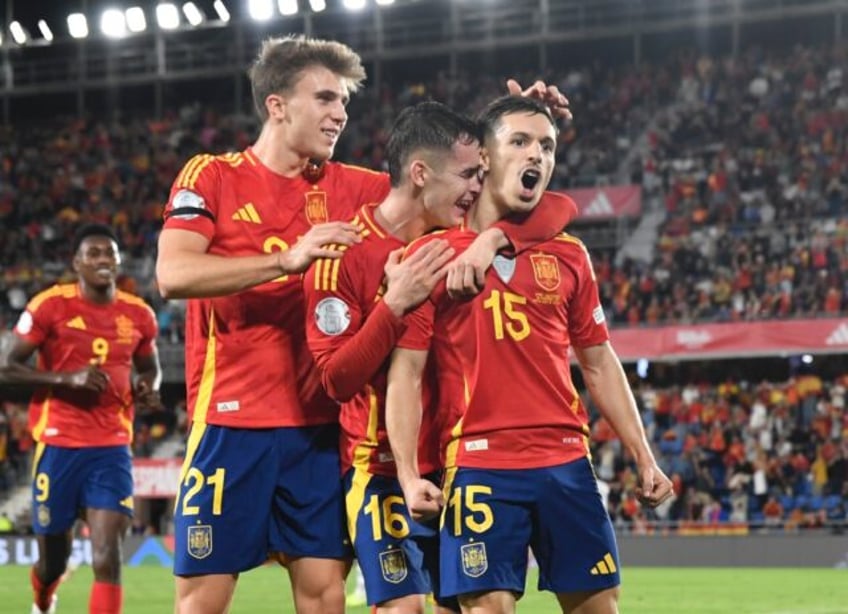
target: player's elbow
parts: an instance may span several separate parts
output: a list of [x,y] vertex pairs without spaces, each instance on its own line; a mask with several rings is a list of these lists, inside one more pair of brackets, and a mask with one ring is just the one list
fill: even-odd
[[173,268],[168,266],[160,260],[157,262],[156,271],[156,277],[159,294],[162,298],[167,300],[171,299],[188,298],[185,293],[186,290],[180,282],[179,276],[176,273]]
[[328,368],[320,368],[321,372],[322,385],[330,398],[339,403],[343,403],[349,401],[358,391],[348,384],[342,374],[336,373],[336,370]]

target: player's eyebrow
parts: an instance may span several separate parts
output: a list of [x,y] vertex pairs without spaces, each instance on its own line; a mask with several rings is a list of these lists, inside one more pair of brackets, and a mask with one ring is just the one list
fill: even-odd
[[319,90],[315,95],[316,98],[327,101],[334,101],[338,99],[341,99],[342,104],[346,106],[349,101],[349,96],[345,95],[333,90],[329,89],[325,89],[323,90]]

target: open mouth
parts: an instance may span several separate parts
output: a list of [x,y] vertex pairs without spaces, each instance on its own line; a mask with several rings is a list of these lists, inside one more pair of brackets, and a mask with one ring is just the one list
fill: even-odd
[[532,169],[527,169],[522,173],[521,178],[521,182],[523,187],[528,190],[533,190],[536,186],[541,178],[541,174],[538,170]]
[[328,137],[333,140],[334,140],[339,136],[339,132],[338,130],[330,129],[322,129],[322,132]]

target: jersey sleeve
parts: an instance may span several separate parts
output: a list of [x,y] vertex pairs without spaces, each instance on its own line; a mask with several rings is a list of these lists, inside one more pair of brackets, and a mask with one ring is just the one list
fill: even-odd
[[356,201],[357,206],[361,204],[373,202],[379,202],[385,199],[389,192],[390,188],[390,180],[388,174],[381,172],[374,171],[360,167],[347,166],[346,168],[355,174],[356,184],[358,187],[358,197]]
[[550,240],[560,233],[577,215],[577,206],[571,198],[564,194],[546,191],[535,208],[528,214],[509,216],[499,221],[494,225],[504,231],[512,246],[504,250],[507,254],[518,254],[543,242]]
[[144,305],[139,308],[137,325],[141,333],[141,339],[135,351],[135,355],[141,357],[149,356],[154,353],[156,340],[158,335],[158,327],[153,310],[148,305]]
[[609,334],[605,321],[605,315],[599,297],[598,287],[588,251],[581,242],[575,240],[571,247],[575,253],[573,260],[574,271],[577,277],[576,289],[567,307],[568,311],[569,335],[572,345],[581,348],[601,344],[609,339]]
[[367,268],[357,264],[355,256],[348,254],[338,260],[320,260],[308,271],[303,280],[305,301],[307,342],[320,371],[323,385],[328,394],[337,401],[346,401],[363,389],[385,361],[405,327],[404,321],[396,316],[380,301],[366,318],[365,302],[375,298],[358,296],[355,275],[357,271],[367,272]]
[[215,163],[215,155],[201,154],[195,156],[188,161],[176,178],[171,188],[169,198],[164,211],[164,228],[182,229],[199,233],[211,241],[214,235],[218,210],[221,179],[219,166]]
[[55,309],[58,303],[45,298],[41,295],[36,295],[28,304],[26,308],[21,314],[14,329],[15,334],[25,341],[35,346],[40,346],[45,340],[56,317]]

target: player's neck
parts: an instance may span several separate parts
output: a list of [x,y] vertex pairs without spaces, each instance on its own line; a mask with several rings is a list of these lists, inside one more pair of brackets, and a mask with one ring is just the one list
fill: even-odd
[[468,228],[478,233],[482,232],[493,225],[509,213],[509,209],[504,205],[499,204],[497,196],[484,190],[469,211],[467,218],[467,224]]
[[258,138],[251,148],[254,154],[264,166],[273,172],[288,178],[295,178],[301,174],[309,161],[307,157],[303,157],[285,146],[281,129],[277,128],[266,122]]
[[412,199],[401,193],[395,188],[390,191],[386,198],[374,211],[374,220],[390,234],[405,243],[413,241],[430,230],[427,222],[422,215],[422,207],[416,200],[414,206]]
[[114,299],[116,291],[115,285],[111,284],[101,287],[97,287],[86,284],[81,278],[78,285],[80,294],[85,300],[97,304],[106,304],[111,303]]

